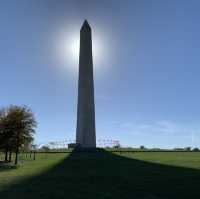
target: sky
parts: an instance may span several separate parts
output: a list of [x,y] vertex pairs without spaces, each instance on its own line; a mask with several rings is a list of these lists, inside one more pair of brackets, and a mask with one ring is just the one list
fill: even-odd
[[61,0],[45,0],[41,1],[29,0],[2,0],[0,4],[0,67],[1,71],[0,86],[0,108],[11,104],[18,105],[27,105],[33,110],[38,124],[36,131],[35,142],[40,143],[68,139],[75,139],[77,103],[78,69],[78,57],[73,54],[74,47],[73,42],[78,40],[80,28],[85,18],[90,23],[92,30],[94,47],[100,50],[95,50],[94,55],[95,101],[96,109],[96,129],[97,139],[108,139],[119,140],[121,145],[136,147],[140,146],[170,148],[191,146],[195,147],[200,145],[200,94],[199,90],[200,80],[200,58],[199,54],[200,44],[199,36],[200,32],[199,22],[200,18],[200,0],[169,0],[165,1],[157,0]]

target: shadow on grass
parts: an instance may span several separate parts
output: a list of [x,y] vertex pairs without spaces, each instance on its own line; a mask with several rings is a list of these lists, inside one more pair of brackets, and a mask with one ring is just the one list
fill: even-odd
[[170,166],[146,162],[115,155],[109,152],[103,150],[99,153],[76,153],[74,152],[60,163],[51,169],[40,175],[20,182],[19,184],[13,185],[6,190],[0,192],[0,198],[5,199],[13,199],[17,198],[24,199],[71,199],[123,199],[130,199],[134,198],[139,199],[187,199],[200,199],[200,170]]

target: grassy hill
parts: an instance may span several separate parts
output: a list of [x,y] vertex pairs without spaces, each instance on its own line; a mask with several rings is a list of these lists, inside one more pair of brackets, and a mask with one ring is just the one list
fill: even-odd
[[36,160],[23,160],[17,168],[0,167],[0,198],[11,199],[15,198],[26,199],[33,199],[37,198],[46,199],[52,199],[56,198],[61,199],[67,198],[72,199],[128,199],[132,198],[143,199],[196,199],[200,198],[200,191],[199,187],[200,175],[200,152],[145,152],[127,153],[115,154],[104,150],[99,153],[89,153],[53,154],[36,154]]

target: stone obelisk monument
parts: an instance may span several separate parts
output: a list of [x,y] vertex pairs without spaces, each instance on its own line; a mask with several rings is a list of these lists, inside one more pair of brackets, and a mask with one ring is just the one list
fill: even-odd
[[90,26],[86,20],[85,20],[81,28],[80,33],[80,42],[79,65],[79,69],[78,92],[78,102],[77,119],[76,140],[76,144],[81,147],[86,148],[95,148],[96,146],[96,141],[95,118],[95,114],[94,91],[93,69],[92,46],[92,35]]

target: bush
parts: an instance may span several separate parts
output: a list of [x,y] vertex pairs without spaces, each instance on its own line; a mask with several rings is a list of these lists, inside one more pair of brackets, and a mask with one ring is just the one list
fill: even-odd
[[193,148],[193,151],[200,151],[199,148],[195,147],[197,148]]
[[145,146],[141,145],[140,148],[142,150],[146,149],[145,148]]
[[191,147],[185,147],[184,149],[187,151],[191,151]]

